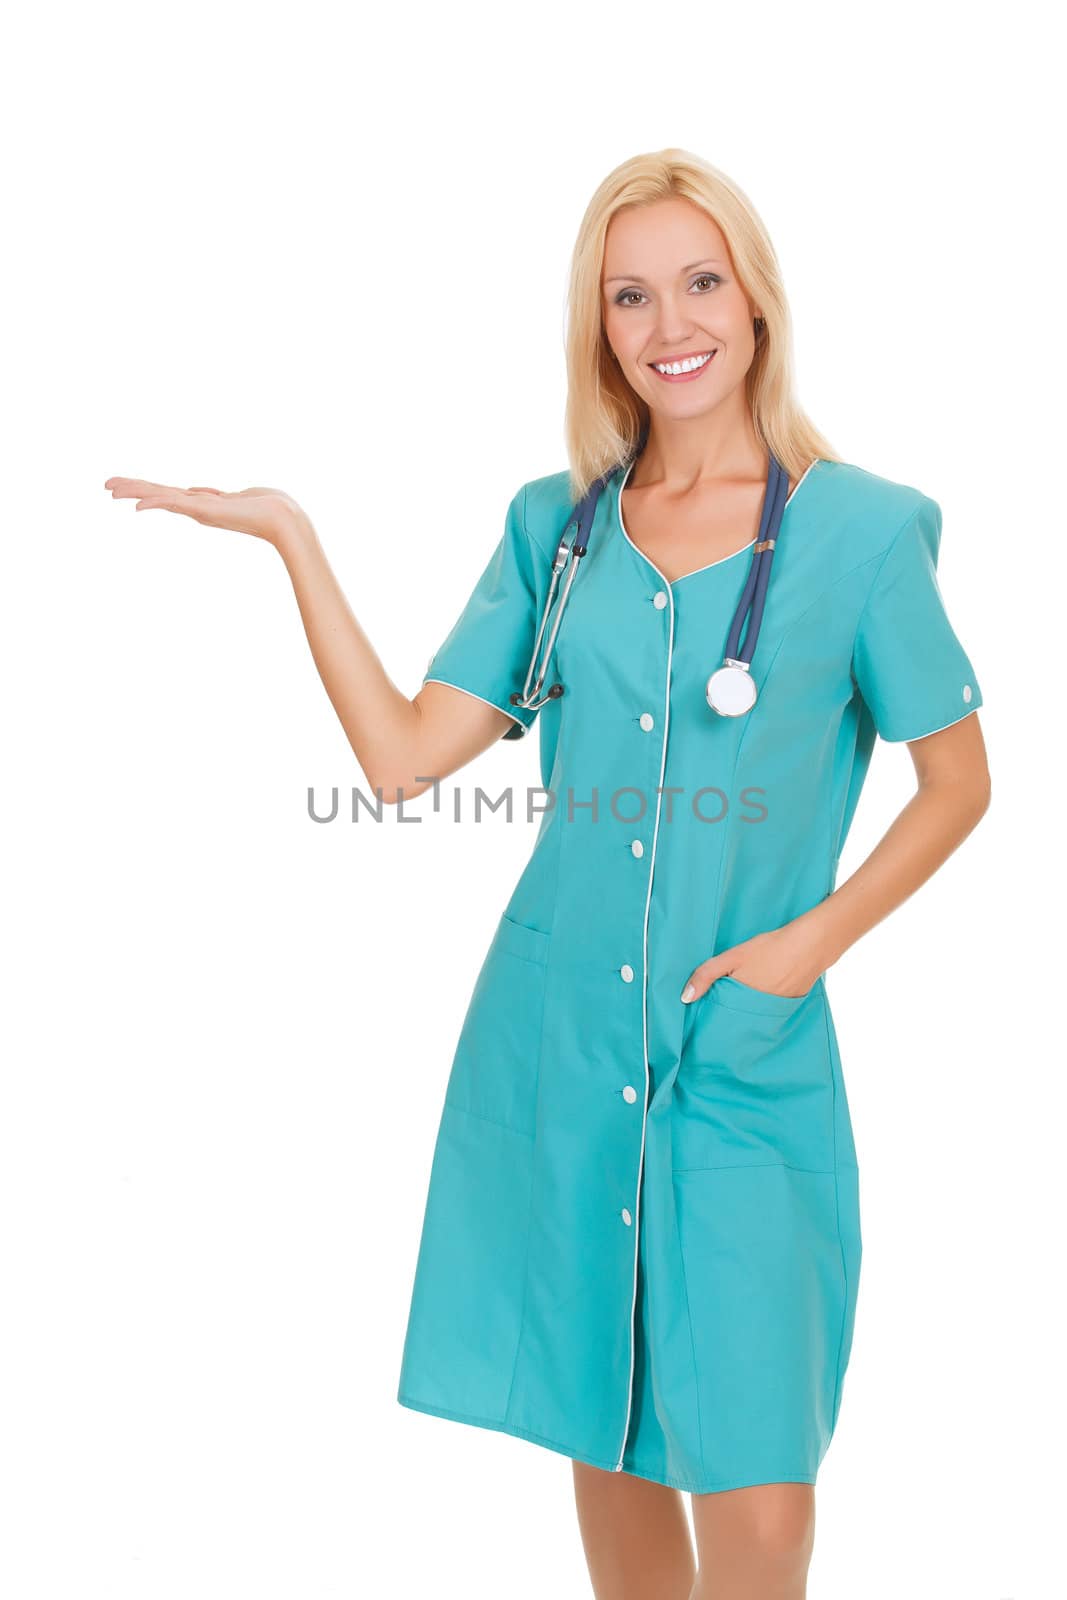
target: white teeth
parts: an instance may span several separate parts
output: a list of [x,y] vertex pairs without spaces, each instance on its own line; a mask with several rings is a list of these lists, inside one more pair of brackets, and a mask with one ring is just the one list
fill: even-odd
[[656,370],[669,375],[676,375],[697,369],[707,363],[712,357],[713,352],[703,356],[690,358],[682,362],[665,364],[652,363]]

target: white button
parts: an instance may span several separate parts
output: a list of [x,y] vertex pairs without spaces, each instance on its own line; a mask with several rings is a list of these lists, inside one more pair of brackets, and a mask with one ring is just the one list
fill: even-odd
[[621,1213],[624,1223],[629,1226],[632,1222],[632,1217],[630,1212],[627,1208],[623,1208]]
[[623,980],[628,983],[632,981],[634,976],[634,972],[632,968],[629,964],[624,964],[621,968],[621,976]]
[[631,850],[633,855],[638,858],[643,857],[644,849],[642,841],[638,839],[634,839],[631,843]]
[[964,701],[969,703],[972,697],[972,687],[967,683],[963,688],[962,692]]
[[632,1103],[637,1099],[637,1092],[633,1086],[627,1085],[623,1089],[622,1093],[624,1098],[627,1102]]
[[654,718],[650,713],[646,712],[641,714],[639,719],[641,728],[645,731],[650,731],[654,726]]
[[668,600],[667,594],[663,591],[656,593],[653,599],[653,603],[656,608],[661,610],[666,607]]

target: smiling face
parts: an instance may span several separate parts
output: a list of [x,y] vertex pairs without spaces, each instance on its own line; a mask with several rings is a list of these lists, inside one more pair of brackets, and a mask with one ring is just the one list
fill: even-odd
[[[604,327],[609,344],[630,387],[664,420],[687,420],[706,414],[742,386],[755,352],[754,311],[732,268],[725,238],[716,224],[698,206],[679,196],[616,212],[607,229],[601,284]],[[675,373],[658,370],[680,363],[690,369]]]

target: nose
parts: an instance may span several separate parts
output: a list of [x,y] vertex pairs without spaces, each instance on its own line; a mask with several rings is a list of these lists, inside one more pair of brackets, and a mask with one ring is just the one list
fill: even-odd
[[682,301],[669,294],[661,296],[659,316],[656,321],[656,336],[659,341],[659,348],[668,349],[675,345],[684,345],[692,336],[694,326],[689,307]]

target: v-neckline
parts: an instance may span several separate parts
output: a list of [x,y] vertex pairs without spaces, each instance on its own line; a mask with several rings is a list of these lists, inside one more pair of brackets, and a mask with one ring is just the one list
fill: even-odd
[[[673,589],[676,585],[715,567],[730,561],[752,549],[756,542],[756,537],[737,550],[673,579],[668,579],[648,554],[636,545],[626,528],[622,510],[622,492],[637,460],[627,467],[619,483],[615,498],[615,511],[617,524],[624,537],[635,553],[651,566],[663,582]],[[816,457],[809,464],[786,499],[783,509],[783,515],[798,493],[811,472],[823,458]]]

